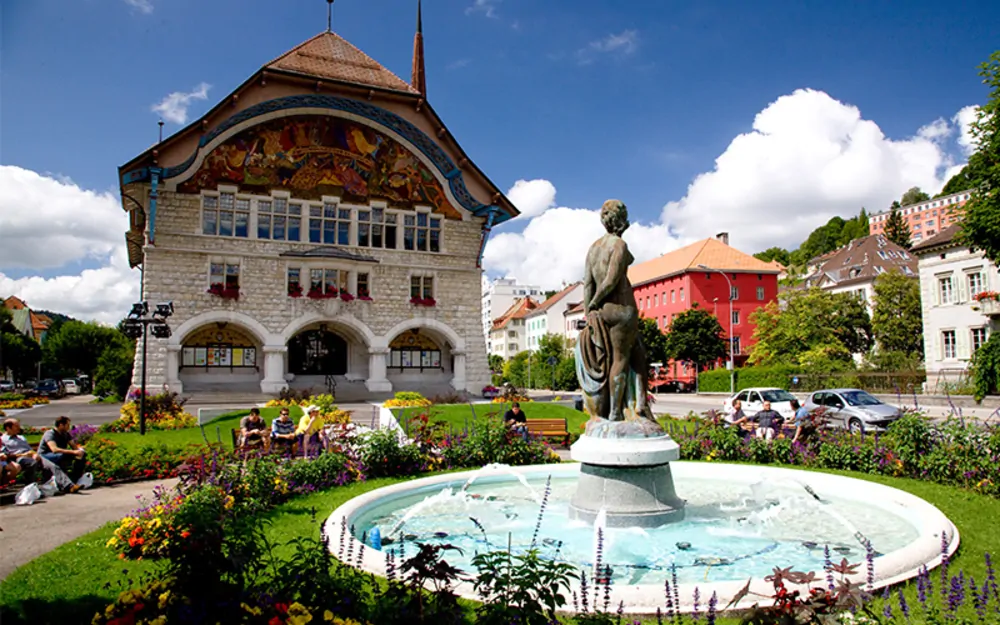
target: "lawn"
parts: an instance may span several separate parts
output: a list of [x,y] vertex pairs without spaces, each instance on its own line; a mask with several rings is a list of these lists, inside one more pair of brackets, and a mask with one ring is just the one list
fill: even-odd
[[[152,572],[156,566],[149,562],[121,562],[104,545],[114,529],[108,526],[70,542],[18,569],[0,584],[0,610],[11,623],[18,615],[35,625],[52,622],[61,624],[80,621],[80,617],[101,609],[117,595],[120,583],[127,579],[137,580],[142,574]],[[983,553],[1000,554],[1000,532],[995,531],[993,520],[1000,514],[1000,501],[988,497],[935,484],[900,478],[879,477],[845,472],[835,472],[901,489],[924,499],[941,509],[958,527],[961,534],[961,547],[952,565],[951,572],[962,569],[967,579],[970,575],[979,580],[987,579]],[[396,478],[374,480],[332,489],[302,497],[278,507],[265,516],[267,536],[276,544],[281,545],[298,536],[317,536],[319,523],[334,509],[349,499],[371,490],[404,480]],[[907,591],[912,606],[916,604],[915,591],[911,584]],[[279,546],[278,553],[287,552],[287,548]],[[726,619],[719,622],[734,623],[738,621]],[[931,577],[937,584],[936,571]]]

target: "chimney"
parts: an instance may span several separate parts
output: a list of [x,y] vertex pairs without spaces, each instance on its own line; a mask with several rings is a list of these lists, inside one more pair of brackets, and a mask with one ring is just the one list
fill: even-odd
[[716,235],[716,239],[720,241],[725,245],[729,245],[729,232],[721,232]]

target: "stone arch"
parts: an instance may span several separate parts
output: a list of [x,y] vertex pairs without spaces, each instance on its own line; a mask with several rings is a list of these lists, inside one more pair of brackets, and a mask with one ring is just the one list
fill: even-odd
[[217,310],[201,313],[189,319],[173,330],[172,334],[168,341],[168,345],[181,346],[184,340],[193,333],[205,326],[214,323],[233,323],[248,331],[251,335],[262,347],[276,343],[271,333],[259,322],[246,314],[234,311]]
[[465,352],[465,339],[448,325],[435,319],[423,317],[413,317],[400,322],[384,334],[380,339],[379,347],[387,348],[390,341],[403,332],[416,328],[425,328],[434,331],[447,339],[452,352]]
[[316,313],[312,313],[298,318],[289,323],[281,332],[277,341],[284,345],[300,332],[313,324],[324,323],[335,329],[347,329],[352,337],[361,341],[368,349],[377,343],[377,337],[366,324],[351,315],[326,316]]

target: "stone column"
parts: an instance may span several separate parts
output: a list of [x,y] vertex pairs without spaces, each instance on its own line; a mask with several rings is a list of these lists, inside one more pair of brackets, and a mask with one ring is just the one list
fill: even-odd
[[264,362],[264,377],[261,383],[261,392],[267,394],[276,394],[288,388],[285,379],[285,355],[287,351],[287,347],[283,345],[278,346],[264,346],[263,351],[265,359]]
[[370,392],[392,392],[392,384],[387,378],[387,356],[390,351],[386,348],[381,348],[373,347],[369,349],[369,376],[365,383],[366,389]]
[[454,358],[454,369],[451,384],[453,388],[459,391],[465,391],[467,382],[466,379],[466,352],[463,350],[453,350],[451,353]]
[[179,378],[180,361],[182,345],[167,345],[166,383],[170,391],[179,394],[183,392],[183,385]]

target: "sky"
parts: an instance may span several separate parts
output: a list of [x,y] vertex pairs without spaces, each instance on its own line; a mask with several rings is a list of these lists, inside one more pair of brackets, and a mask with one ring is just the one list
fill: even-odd
[[[987,96],[976,69],[999,45],[1000,2],[969,0],[956,7],[932,0],[806,2],[690,0],[423,0],[428,99],[470,157],[522,210],[522,216],[495,230],[484,256],[485,270],[551,289],[579,278],[587,246],[603,232],[596,211],[608,197],[626,201],[633,224],[625,236],[638,263],[721,231],[729,231],[731,244],[750,254],[774,245],[792,248],[831,217],[883,210],[912,185],[936,193],[969,155],[968,125]],[[124,241],[127,220],[117,195],[116,168],[156,141],[161,118],[166,136],[195,120],[264,64],[326,28],[326,1],[313,0],[4,0],[0,6],[0,297],[15,293],[34,307],[114,323],[138,296],[138,271],[128,269]],[[335,0],[332,29],[404,79],[409,79],[417,0]]]

